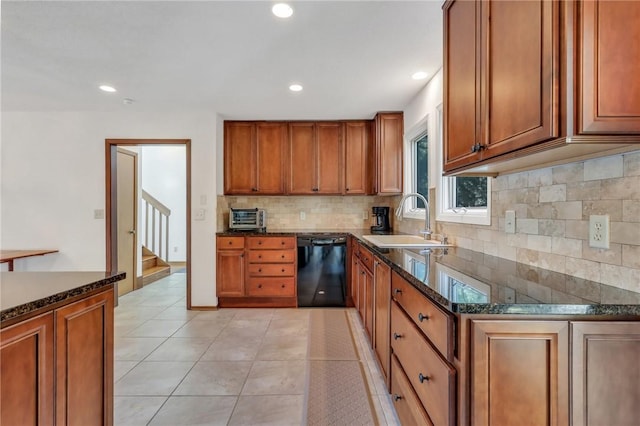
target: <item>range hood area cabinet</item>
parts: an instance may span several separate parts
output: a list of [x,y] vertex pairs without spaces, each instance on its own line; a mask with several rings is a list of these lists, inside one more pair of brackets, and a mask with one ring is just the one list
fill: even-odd
[[640,37],[640,2],[577,1],[499,1],[483,0],[471,1],[449,0],[444,6],[444,174],[495,174],[555,164],[639,148],[640,138],[640,52],[627,48],[628,40]]
[[279,122],[240,122],[224,121],[224,194],[281,195],[285,193],[285,179],[284,167],[287,149],[287,123]]
[[378,113],[374,120],[317,121],[310,122],[288,121],[280,122],[258,121],[224,121],[224,195],[393,195],[402,193],[403,129],[403,112]]

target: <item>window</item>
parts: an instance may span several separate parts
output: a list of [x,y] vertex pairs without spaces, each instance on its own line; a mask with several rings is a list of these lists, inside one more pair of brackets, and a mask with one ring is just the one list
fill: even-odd
[[[476,224],[491,225],[491,179],[486,177],[441,177],[436,188],[437,198],[437,220],[443,221]],[[438,138],[440,146],[442,146],[442,111],[441,106],[437,108]],[[438,161],[441,168],[442,162],[442,156]],[[440,176],[443,174],[440,168]]]
[[[405,134],[405,174],[405,193],[418,193],[424,196],[428,201],[429,187],[429,167],[427,121],[426,117]],[[403,216],[407,217],[423,219],[425,214],[423,201],[413,196],[405,202]]]

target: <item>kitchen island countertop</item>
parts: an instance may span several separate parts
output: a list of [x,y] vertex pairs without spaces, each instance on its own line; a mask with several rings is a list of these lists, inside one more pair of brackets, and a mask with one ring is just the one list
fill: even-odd
[[2,328],[49,309],[56,306],[107,288],[125,277],[125,272],[91,272],[72,271],[68,272],[0,272],[0,323]]

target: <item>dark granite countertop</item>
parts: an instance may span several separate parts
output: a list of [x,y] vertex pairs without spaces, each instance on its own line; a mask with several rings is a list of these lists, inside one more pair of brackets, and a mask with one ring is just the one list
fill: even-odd
[[60,303],[111,285],[116,282],[122,280],[125,276],[125,272],[85,272],[74,271],[70,272],[0,272],[0,325],[5,326],[7,322],[13,323],[24,317],[31,316],[34,312],[45,311],[47,307]]
[[299,230],[256,232],[219,232],[218,235],[279,235],[294,236],[302,234],[349,234],[355,237],[416,288],[447,311],[462,314],[520,314],[543,315],[588,315],[619,316],[627,318],[640,317],[640,293],[631,291],[517,262],[460,248],[436,249],[426,254],[417,249],[380,249],[361,238],[372,233],[367,229],[327,230]]
[[360,242],[377,255],[417,289],[444,308],[454,313],[467,314],[520,314],[543,315],[604,315],[629,317],[640,316],[640,293],[626,290],[596,282],[460,248],[435,249],[430,252],[425,252],[418,249],[381,249],[359,238]]

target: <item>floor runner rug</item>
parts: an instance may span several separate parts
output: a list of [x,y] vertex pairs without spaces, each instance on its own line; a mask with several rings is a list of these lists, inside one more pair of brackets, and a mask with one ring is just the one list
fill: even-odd
[[362,366],[358,356],[347,316],[347,311],[342,309],[314,309],[311,314],[307,388],[305,405],[306,417],[306,424],[315,426],[342,425],[373,425],[378,424],[367,387]]

